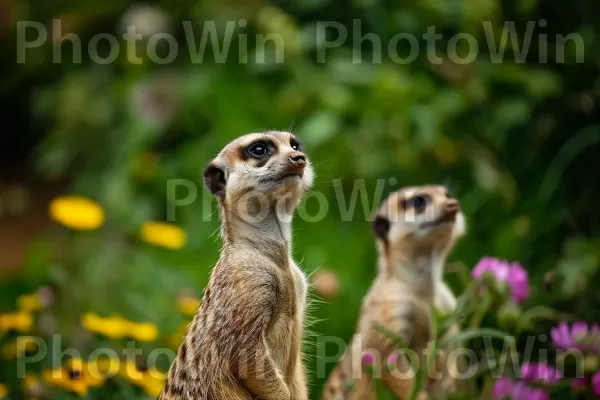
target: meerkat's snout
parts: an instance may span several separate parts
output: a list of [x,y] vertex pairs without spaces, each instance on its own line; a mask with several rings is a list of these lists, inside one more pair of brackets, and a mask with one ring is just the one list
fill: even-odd
[[442,212],[449,218],[453,218],[453,220],[460,211],[460,206],[457,200],[453,199],[447,199],[442,205]]
[[296,169],[299,171],[303,171],[305,167],[307,162],[305,154],[300,152],[295,152],[292,154],[290,154],[288,158],[292,168]]
[[460,212],[460,205],[457,200],[453,199],[444,199],[439,206],[440,210],[439,215],[434,221],[430,221],[430,225],[441,225],[445,223],[452,224],[456,222],[457,217]]

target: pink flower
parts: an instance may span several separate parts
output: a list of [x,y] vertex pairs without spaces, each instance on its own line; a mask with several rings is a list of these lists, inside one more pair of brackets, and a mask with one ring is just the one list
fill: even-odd
[[392,353],[388,358],[388,364],[395,365],[397,364],[399,359],[398,354],[394,353]]
[[489,272],[494,276],[497,281],[505,283],[509,288],[512,300],[517,303],[521,303],[529,298],[529,283],[527,271],[517,262],[510,263],[506,261],[497,259],[492,257],[483,257],[474,268],[471,275],[475,279],[479,279],[484,273]]
[[513,387],[513,383],[510,378],[502,377],[496,381],[492,393],[492,397],[499,400],[509,398]]
[[549,395],[544,389],[538,388],[532,388],[534,389],[530,389],[530,393],[529,397],[524,398],[524,400],[548,400],[550,399]]
[[513,262],[508,268],[508,275],[506,281],[510,289],[513,300],[517,303],[522,303],[529,298],[529,286],[528,275],[525,269],[517,262]]
[[553,384],[561,380],[562,377],[560,372],[545,362],[541,362],[539,363],[524,363],[521,368],[521,374],[523,378],[526,382],[533,382],[538,383]]
[[374,362],[374,357],[371,353],[367,353],[362,356],[362,362],[364,366],[372,366],[372,365]]
[[592,377],[591,381],[592,383],[592,388],[595,396],[600,397],[600,372],[596,372]]
[[521,368],[522,380],[514,380],[504,377],[497,380],[492,391],[492,398],[496,400],[549,400],[549,395],[544,388],[537,387],[531,385],[548,384],[554,384],[561,380],[561,375],[556,369],[544,362],[538,363],[524,363]]
[[561,349],[569,349],[576,348],[585,351],[596,351],[598,348],[598,343],[600,339],[600,326],[597,324],[593,324],[590,329],[588,324],[581,321],[573,323],[571,327],[565,322],[562,322],[551,330],[551,336],[555,347]]
[[391,371],[396,369],[398,364],[399,358],[398,354],[395,352],[391,354],[390,354],[387,359],[387,363],[386,367],[388,371]]
[[508,378],[499,378],[495,384],[492,393],[492,398],[496,400],[504,400],[508,399],[513,400],[549,400],[549,395],[544,389],[531,387],[524,382],[520,381],[513,381]]
[[572,378],[570,382],[571,383],[571,387],[576,391],[580,391],[585,389],[587,384],[585,378]]

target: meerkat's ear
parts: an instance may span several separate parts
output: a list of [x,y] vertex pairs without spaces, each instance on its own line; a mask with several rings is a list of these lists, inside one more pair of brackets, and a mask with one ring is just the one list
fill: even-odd
[[390,223],[388,219],[382,216],[377,216],[373,222],[373,229],[377,237],[378,237],[383,240],[387,240],[390,227]]
[[203,174],[203,179],[204,183],[207,188],[212,194],[221,198],[224,198],[225,194],[226,179],[224,170],[218,166],[214,162],[210,162],[205,168]]

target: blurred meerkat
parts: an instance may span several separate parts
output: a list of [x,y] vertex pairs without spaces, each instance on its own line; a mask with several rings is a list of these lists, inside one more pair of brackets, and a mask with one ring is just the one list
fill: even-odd
[[312,168],[297,139],[288,132],[267,132],[244,135],[228,144],[204,170],[204,180],[207,187],[219,200],[222,246],[220,258],[213,270],[198,312],[189,326],[184,341],[180,346],[159,400],[307,400],[304,368],[300,353],[307,286],[305,276],[291,258],[291,218],[301,197],[311,187],[313,176]]
[[[376,386],[370,374],[365,372],[361,363],[362,356],[367,353],[375,354],[373,368],[381,373],[382,383],[399,399],[407,399],[412,388],[415,371],[411,370],[405,358],[399,357],[398,370],[390,371],[384,367],[392,354],[402,355],[396,342],[376,327],[384,328],[400,337],[409,349],[417,355],[420,367],[426,364],[425,354],[430,338],[429,318],[433,306],[448,313],[456,308],[456,299],[442,279],[445,260],[455,243],[465,233],[465,220],[458,203],[443,186],[406,187],[390,195],[381,205],[373,223],[379,255],[377,276],[363,301],[357,331],[345,355],[332,372],[325,386],[323,399],[367,400],[376,399]],[[420,399],[427,398],[427,394],[449,393],[455,389],[455,382],[452,378],[452,372],[456,373],[456,360],[447,362],[447,351],[436,358],[436,380],[429,380],[427,390],[419,394]],[[453,327],[447,334],[455,334],[458,327]]]

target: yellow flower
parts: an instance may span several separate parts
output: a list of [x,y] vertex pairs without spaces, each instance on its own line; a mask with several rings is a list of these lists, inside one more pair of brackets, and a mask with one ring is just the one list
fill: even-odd
[[3,384],[0,384],[0,399],[7,397],[9,394],[9,390],[7,386]]
[[185,231],[173,224],[161,222],[145,222],[141,228],[141,236],[143,240],[151,244],[175,250],[176,249],[180,249],[185,245],[186,239]]
[[139,384],[144,378],[144,374],[138,368],[135,362],[127,361],[128,362],[122,363],[120,371],[120,375],[128,381],[135,384]]
[[164,386],[164,382],[162,382],[150,379],[151,380],[144,381],[142,387],[149,397],[155,398],[159,396]]
[[5,358],[10,359],[18,358],[27,352],[31,352],[37,350],[38,347],[36,342],[30,337],[19,337],[16,341],[12,341],[5,344],[2,348],[2,352]]
[[188,316],[194,316],[201,304],[201,299],[196,298],[194,297],[186,296],[184,297],[180,297],[177,301],[177,307],[180,312]]
[[112,339],[117,339],[125,337],[129,328],[129,324],[127,320],[122,317],[118,316],[113,316],[105,319],[102,327],[98,333],[102,334],[102,335]]
[[161,392],[166,380],[166,376],[167,375],[156,369],[151,369],[144,374],[144,378],[141,382],[140,385],[145,392],[151,397],[156,398]]
[[18,312],[16,313],[12,313],[4,314],[0,315],[0,332],[15,331],[23,332],[27,332],[32,329],[33,323],[33,318],[30,313],[22,312]]
[[115,375],[119,372],[120,366],[120,360],[112,358],[107,356],[103,356],[95,359],[88,363],[88,369],[93,375],[97,375],[105,377],[111,377]]
[[161,371],[155,368],[152,368],[146,371],[143,371],[139,369],[135,362],[129,361],[123,363],[121,367],[120,374],[125,380],[138,386],[144,390],[151,397],[156,398],[160,393],[164,385],[167,375]]
[[56,387],[75,393],[80,396],[85,396],[88,392],[88,388],[85,382],[77,372],[68,371],[63,368],[59,368],[55,369],[42,371],[41,378],[47,385]]
[[94,332],[96,332],[100,329],[102,329],[103,321],[103,319],[96,314],[94,313],[87,313],[82,316],[81,321],[82,326],[89,331]]
[[96,229],[104,223],[105,218],[104,211],[100,205],[90,199],[83,197],[71,195],[72,196],[62,196],[55,199],[51,202],[49,211],[51,218],[67,227],[77,230],[91,230]]
[[128,335],[137,340],[144,342],[151,342],[155,340],[158,336],[158,329],[155,324],[147,323],[130,323],[130,330]]
[[20,310],[24,312],[35,312],[40,310],[44,307],[38,294],[39,293],[31,293],[33,294],[22,295],[18,297],[17,301],[17,305]]
[[159,332],[156,325],[146,322],[138,323],[127,320],[120,316],[112,316],[107,318],[103,318],[94,313],[87,313],[82,316],[81,321],[83,327],[90,331],[101,335],[111,339],[121,339],[126,337],[130,337],[143,342],[151,342],[157,339]]
[[33,323],[33,317],[28,313],[23,312],[19,312],[14,315],[14,330],[21,332],[27,332],[31,330]]
[[90,369],[90,364],[86,363],[80,359],[74,358],[65,363],[65,369],[70,375],[71,379],[80,379],[84,381],[88,387],[98,387],[102,385],[104,381],[104,377],[96,373],[97,371]]
[[156,380],[164,382],[167,378],[167,374],[154,367],[155,368],[150,368],[147,373],[149,377]]
[[144,390],[150,397],[156,398],[160,393],[166,381],[167,375],[161,371],[155,368],[152,368],[148,370],[139,374],[138,379],[134,383]]
[[129,328],[129,322],[120,316],[114,316],[107,318],[103,318],[94,313],[88,313],[83,315],[81,322],[84,328],[90,331],[112,339],[119,339],[125,337],[126,334]]
[[101,386],[104,382],[104,378],[96,374],[95,371],[90,371],[89,365],[79,359],[72,359],[62,367],[52,370],[46,370],[42,372],[42,379],[46,384],[72,392],[80,396],[86,396],[90,388],[96,388]]

